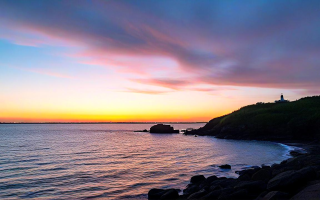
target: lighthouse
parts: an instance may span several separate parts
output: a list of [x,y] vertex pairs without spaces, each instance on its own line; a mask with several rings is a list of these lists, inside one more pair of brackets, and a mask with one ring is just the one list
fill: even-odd
[[283,95],[281,92],[280,100],[276,100],[275,103],[285,103],[290,101],[286,100],[285,100]]
[[285,101],[282,93],[281,96],[280,101]]

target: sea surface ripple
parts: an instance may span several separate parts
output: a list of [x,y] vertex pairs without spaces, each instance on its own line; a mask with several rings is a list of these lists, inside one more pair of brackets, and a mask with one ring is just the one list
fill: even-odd
[[[191,176],[198,174],[236,177],[235,171],[253,165],[270,164],[281,161],[287,158],[288,148],[282,145],[270,142],[222,140],[211,137],[203,137],[185,136],[181,134],[160,134],[138,133],[132,131],[151,128],[152,124],[27,124],[11,125],[1,124],[0,129],[0,199],[146,199],[148,190],[152,188],[169,188],[173,187],[183,189],[189,181]],[[176,128],[198,128],[205,124],[172,124]],[[218,165],[227,163],[232,165],[232,170],[226,171],[219,169]]]

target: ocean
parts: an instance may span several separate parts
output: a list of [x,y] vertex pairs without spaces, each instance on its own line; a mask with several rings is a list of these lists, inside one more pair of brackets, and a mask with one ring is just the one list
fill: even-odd
[[[284,145],[271,142],[226,140],[205,136],[201,137],[187,136],[180,134],[153,134],[141,132],[132,132],[136,130],[148,129],[154,124],[0,124],[0,199],[146,199],[148,191],[153,188],[171,188],[184,189],[192,176],[200,174],[207,176],[213,175],[231,177],[237,177],[236,171],[252,166],[257,165],[278,163],[289,157],[288,152],[290,148]],[[175,129],[198,128],[205,124],[172,124]],[[232,170],[222,170],[217,166],[228,163],[232,166]]]

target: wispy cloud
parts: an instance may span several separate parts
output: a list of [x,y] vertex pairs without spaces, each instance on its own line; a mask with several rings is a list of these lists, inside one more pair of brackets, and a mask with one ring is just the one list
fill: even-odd
[[178,90],[185,86],[190,85],[190,82],[186,80],[173,79],[165,78],[151,78],[147,79],[130,79],[133,81],[138,83],[142,83],[142,84],[158,86],[167,88],[171,89]]
[[172,91],[165,91],[155,90],[139,89],[131,88],[127,88],[124,90],[120,92],[138,93],[145,94],[150,94],[154,95],[163,94],[171,92]]
[[[174,79],[153,78],[152,69],[156,69],[153,61],[147,61],[148,64],[128,60],[124,61],[114,61],[108,67],[117,67],[118,73],[133,72],[147,78],[145,79],[132,79],[137,82],[148,85],[156,85],[176,90],[203,83],[214,85],[311,89],[320,85],[320,53],[320,20],[319,15],[320,1],[314,0],[306,1],[300,0],[289,3],[285,1],[273,1],[253,0],[248,3],[204,0],[200,2],[180,0],[174,2],[167,0],[159,2],[143,1],[77,1],[72,3],[61,1],[48,2],[38,1],[10,1],[0,0],[0,22],[8,24],[30,33],[30,31],[46,37],[58,39],[79,45],[86,53],[81,56],[91,58],[91,62],[106,65],[105,58],[113,58],[121,55],[130,58],[138,57],[142,59],[150,57],[160,57],[172,60],[177,64],[181,72],[177,78],[173,72]],[[23,34],[19,34],[14,40],[23,41]],[[191,73],[194,77],[191,82],[187,78]],[[164,67],[157,67],[161,71]],[[27,42],[31,45],[32,41]]]
[[52,70],[44,69],[37,69],[17,67],[16,66],[12,67],[11,65],[11,68],[13,68],[29,72],[45,75],[53,77],[69,79],[75,79],[75,77],[68,75],[56,72],[50,71]]

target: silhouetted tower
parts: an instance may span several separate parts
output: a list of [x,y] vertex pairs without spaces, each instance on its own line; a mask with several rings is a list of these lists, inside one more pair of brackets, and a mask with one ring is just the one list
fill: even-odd
[[283,95],[281,92],[280,100],[276,100],[275,103],[286,103],[290,101],[286,100],[285,100]]

